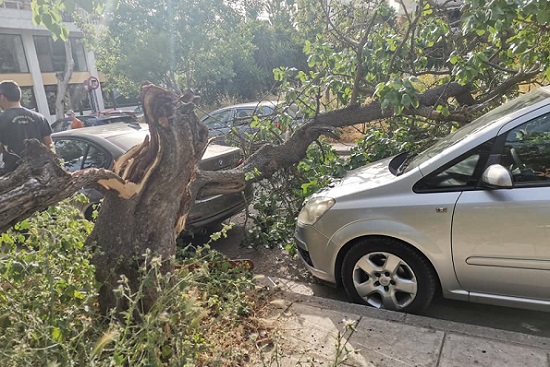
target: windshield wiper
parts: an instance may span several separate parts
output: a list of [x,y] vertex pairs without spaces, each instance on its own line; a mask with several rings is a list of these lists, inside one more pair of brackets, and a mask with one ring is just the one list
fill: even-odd
[[407,155],[407,156],[398,168],[397,171],[397,176],[398,176],[404,173],[405,170],[408,166],[412,160],[413,158],[417,156],[417,153],[411,153]]

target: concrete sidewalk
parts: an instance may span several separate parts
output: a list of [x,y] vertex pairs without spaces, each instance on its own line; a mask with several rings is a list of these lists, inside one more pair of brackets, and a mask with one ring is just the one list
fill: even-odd
[[516,367],[550,367],[550,338],[536,336],[434,319],[420,316],[375,309],[353,304],[301,294],[299,288],[307,286],[284,280],[266,277],[259,283],[278,290],[278,299],[273,302],[274,310],[270,318],[279,334],[277,350],[272,352],[269,363],[263,362],[262,366],[355,366],[398,367],[407,366],[460,367],[467,366]]

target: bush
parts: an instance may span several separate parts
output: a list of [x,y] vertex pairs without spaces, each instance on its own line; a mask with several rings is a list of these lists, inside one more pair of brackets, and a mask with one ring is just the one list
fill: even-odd
[[[85,247],[85,241],[94,224],[80,218],[79,212],[66,201],[16,225],[14,229],[0,236],[1,255],[0,262],[0,365],[4,367],[28,366],[146,366],[242,365],[248,360],[251,341],[246,338],[253,333],[246,328],[257,329],[254,320],[245,320],[262,300],[254,291],[254,284],[250,272],[232,266],[223,256],[207,247],[198,250],[173,272],[163,276],[159,275],[160,259],[149,253],[144,254],[142,289],[131,293],[125,278],[120,279],[117,295],[127,300],[130,308],[121,314],[99,315],[97,301],[98,285],[95,281],[90,249]],[[152,280],[160,297],[148,314],[141,313],[139,306],[143,287]]]
[[329,184],[334,177],[341,177],[346,171],[345,162],[328,143],[320,141],[318,145],[313,145],[308,149],[306,158],[294,167],[278,172],[269,179],[261,182],[257,185],[253,205],[254,211],[251,215],[254,224],[247,234],[246,243],[254,247],[264,246],[285,248],[292,254],[296,252],[293,236],[297,216],[305,199],[315,192]]

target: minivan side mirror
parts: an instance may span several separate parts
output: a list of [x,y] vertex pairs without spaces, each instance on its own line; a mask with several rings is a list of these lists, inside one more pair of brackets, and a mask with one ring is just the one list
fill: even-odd
[[507,169],[501,165],[497,164],[493,164],[486,168],[482,175],[481,180],[487,187],[494,188],[513,188],[513,180],[511,172]]

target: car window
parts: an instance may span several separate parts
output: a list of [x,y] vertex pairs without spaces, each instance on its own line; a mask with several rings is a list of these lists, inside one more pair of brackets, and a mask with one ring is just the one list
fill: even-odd
[[530,121],[515,128],[507,133],[506,139],[503,152],[500,163],[512,172],[514,183],[519,185],[536,183],[541,184],[550,183],[550,114],[547,114]]
[[512,114],[522,109],[527,108],[535,104],[548,98],[548,92],[543,89],[539,89],[508,102],[483,115],[472,122],[465,125],[456,131],[441,139],[430,147],[416,155],[409,164],[405,172],[412,170],[440,153],[479,131],[491,126],[491,125],[500,121],[510,120]]
[[111,162],[111,158],[109,154],[104,151],[103,149],[99,148],[92,144],[90,144],[83,164],[83,168],[109,168]]
[[274,113],[274,109],[272,107],[266,106],[262,106],[257,114],[260,116],[268,116],[273,114]]
[[443,191],[454,190],[463,190],[474,189],[477,185],[482,171],[485,167],[486,162],[489,156],[494,140],[491,140],[473,149],[459,158],[428,175],[417,183],[414,188],[414,191],[423,192],[445,190]]
[[111,158],[109,154],[102,149],[90,143],[76,139],[61,139],[54,142],[56,154],[63,160],[63,165],[66,170],[73,172],[85,168],[108,168],[111,162]]
[[238,109],[236,112],[236,116],[233,125],[236,126],[246,125],[251,123],[253,114],[254,114],[254,109]]
[[71,172],[77,171],[82,168],[82,164],[84,160],[84,153],[86,149],[86,144],[82,141],[71,139],[65,140],[54,140],[55,150],[56,154],[63,160],[63,165],[65,169]]
[[207,125],[208,128],[213,129],[225,128],[230,124],[233,114],[233,110],[225,110],[215,113],[211,114],[203,120],[203,123]]

